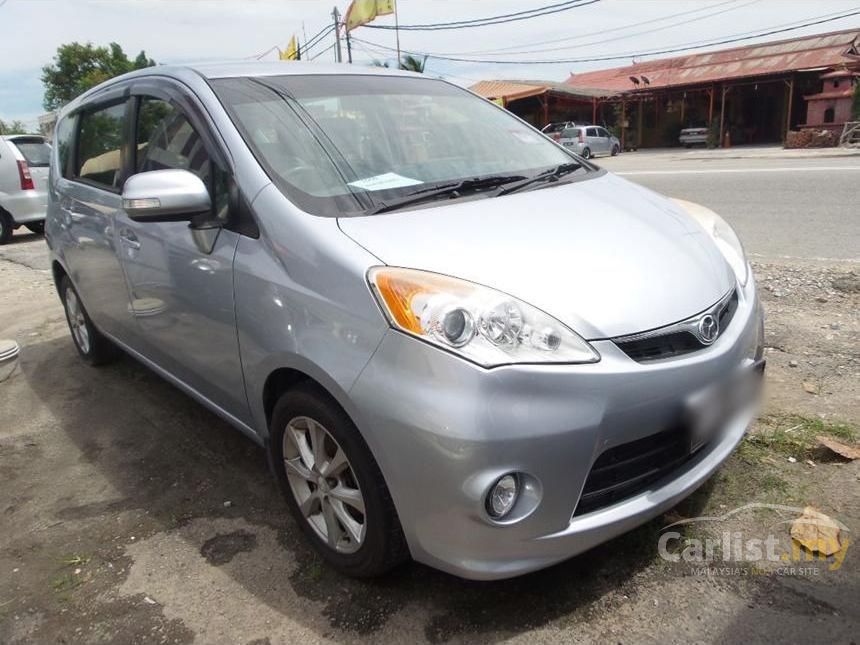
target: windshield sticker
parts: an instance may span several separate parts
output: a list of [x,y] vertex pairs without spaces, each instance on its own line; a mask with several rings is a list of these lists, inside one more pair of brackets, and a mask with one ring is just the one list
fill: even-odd
[[348,185],[369,191],[373,191],[391,189],[418,185],[425,182],[389,172],[375,176],[351,182]]

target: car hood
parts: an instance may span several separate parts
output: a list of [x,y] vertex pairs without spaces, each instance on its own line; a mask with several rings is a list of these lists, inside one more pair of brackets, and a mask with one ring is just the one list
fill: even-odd
[[705,231],[667,198],[607,173],[596,177],[562,185],[495,198],[484,198],[379,215],[340,218],[340,230],[388,265],[420,269],[453,276],[495,288],[539,308],[563,322],[588,339],[608,338],[640,332],[682,320],[716,303],[735,283],[731,269]]

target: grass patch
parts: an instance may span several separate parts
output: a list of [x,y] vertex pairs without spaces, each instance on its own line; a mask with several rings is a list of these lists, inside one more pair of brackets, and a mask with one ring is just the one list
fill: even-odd
[[799,460],[812,458],[816,454],[817,436],[824,435],[848,442],[857,441],[858,431],[847,424],[829,422],[816,418],[810,418],[797,415],[771,415],[760,418],[755,431],[746,435],[738,450],[738,456],[750,463],[760,462],[770,451],[786,457],[793,457]]
[[81,568],[89,562],[91,558],[88,556],[77,554],[72,554],[67,556],[60,558],[61,569],[51,581],[51,587],[59,596],[61,600],[69,600],[69,593],[84,583],[84,577]]

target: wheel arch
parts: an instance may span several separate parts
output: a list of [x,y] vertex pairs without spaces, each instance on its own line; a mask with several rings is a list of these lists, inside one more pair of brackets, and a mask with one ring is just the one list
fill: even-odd
[[60,284],[63,278],[64,277],[68,277],[71,282],[71,278],[68,272],[59,260],[55,259],[51,262],[51,269],[55,287],[59,295],[60,292]]

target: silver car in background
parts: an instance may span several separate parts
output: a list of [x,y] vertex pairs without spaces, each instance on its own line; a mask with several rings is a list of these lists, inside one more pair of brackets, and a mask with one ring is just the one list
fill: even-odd
[[762,317],[753,277],[738,238],[724,220],[707,208],[661,197],[586,162],[506,111],[448,82],[404,72],[338,65],[252,63],[149,68],[101,84],[64,108],[55,133],[46,234],[53,272],[77,352],[92,365],[108,362],[121,348],[263,445],[296,523],[328,562],[347,575],[378,576],[409,557],[468,579],[498,579],[534,571],[582,552],[663,513],[701,485],[734,450],[750,422],[762,367]]
[[564,128],[558,140],[559,144],[569,149],[583,158],[588,159],[596,156],[617,155],[621,150],[620,141],[606,129],[600,126],[589,126],[583,125]]
[[700,144],[707,144],[709,128],[703,125],[703,126],[685,128],[680,131],[679,136],[679,143],[687,148],[691,148],[693,145]]
[[47,184],[50,156],[50,147],[40,135],[5,135],[0,138],[0,245],[10,241],[14,229],[23,225],[35,233],[42,233],[47,209]]

